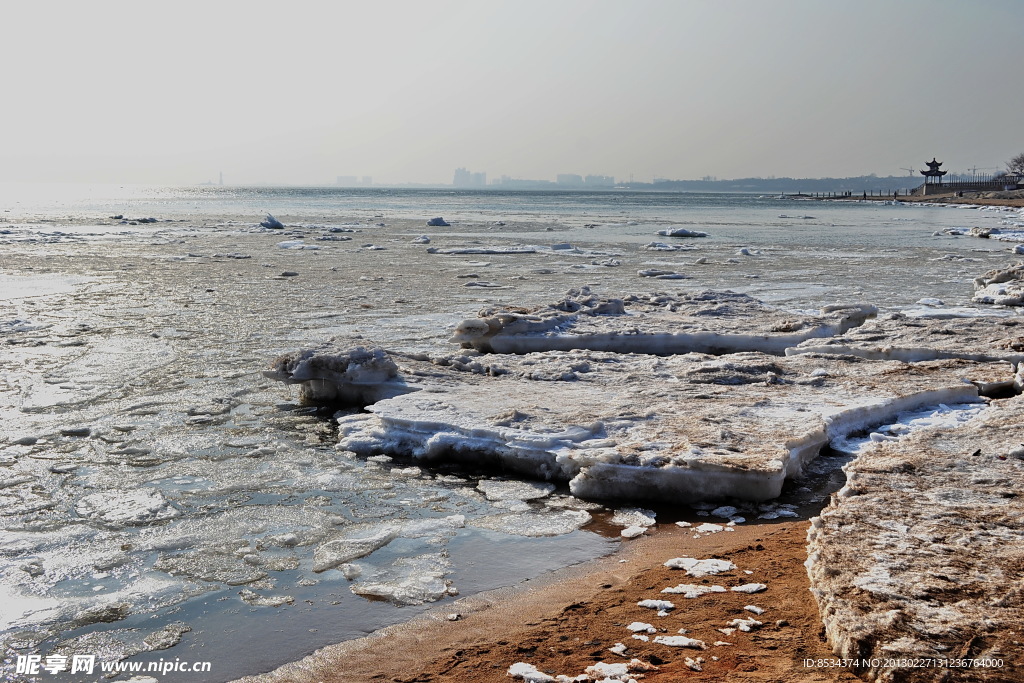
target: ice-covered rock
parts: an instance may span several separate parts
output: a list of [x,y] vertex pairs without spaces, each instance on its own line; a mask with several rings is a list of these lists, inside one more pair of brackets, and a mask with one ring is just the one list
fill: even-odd
[[380,348],[350,347],[339,340],[333,340],[316,348],[284,354],[275,359],[263,374],[267,377],[291,384],[300,384],[300,398],[304,403],[317,404],[367,404],[411,390],[398,376],[398,367],[388,354]]
[[[913,662],[925,658],[1002,659],[1003,668],[986,669],[1004,680],[1018,679],[1024,650],[1017,634],[1024,603],[1019,571],[1024,561],[1024,499],[1020,494],[1020,483],[1024,478],[1024,399],[1019,397],[998,401],[964,426],[920,430],[898,441],[881,442],[845,467],[849,481],[809,528],[807,571],[829,642],[836,655],[871,662],[863,674],[877,681],[935,681],[935,670],[913,668]],[[972,677],[981,670],[969,669]]]
[[434,217],[436,218],[429,219],[426,223],[427,226],[434,227],[448,227],[451,225],[442,217]]

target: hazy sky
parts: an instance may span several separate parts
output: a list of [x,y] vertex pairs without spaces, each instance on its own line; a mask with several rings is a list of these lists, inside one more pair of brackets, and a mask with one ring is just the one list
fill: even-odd
[[8,2],[1,56],[0,179],[190,184],[225,177],[225,183],[331,184],[338,175],[371,175],[376,183],[450,183],[455,167],[520,178],[553,179],[557,173],[603,174],[622,179],[776,176],[901,175],[936,156],[952,170],[1001,166],[1024,148],[1024,92],[1020,79],[1024,3],[1020,0],[713,0],[332,1],[74,2]]

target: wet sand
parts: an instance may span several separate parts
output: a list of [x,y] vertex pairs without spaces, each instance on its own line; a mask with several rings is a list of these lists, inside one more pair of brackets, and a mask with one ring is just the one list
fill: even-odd
[[[242,679],[248,683],[350,683],[377,681],[412,683],[455,681],[471,683],[505,680],[508,668],[517,662],[526,662],[551,675],[576,676],[597,662],[627,662],[634,657],[658,666],[644,680],[757,681],[860,681],[850,669],[806,666],[804,660],[831,659],[804,567],[807,523],[805,519],[742,524],[734,532],[705,535],[695,539],[693,529],[663,523],[610,557],[553,574],[512,589],[497,591],[445,606],[427,616],[359,640],[325,648],[310,657],[264,675]],[[650,623],[668,636],[685,627],[687,636],[705,641],[710,649],[700,651],[634,640],[626,626],[635,621]],[[738,568],[716,576],[694,579],[662,565],[666,560],[680,556],[727,559]],[[712,593],[691,599],[660,593],[661,589],[681,583],[736,585],[750,582],[765,583],[768,587],[762,594]],[[717,630],[736,618],[756,617],[742,608],[751,604],[764,608],[762,628],[748,633],[738,631],[728,636]],[[670,599],[677,607],[664,618],[636,604],[643,599]],[[684,659],[704,657],[701,673],[688,668]],[[621,642],[629,648],[624,657],[607,650]],[[734,643],[730,645],[712,646],[718,640]],[[456,622],[447,617],[454,613],[461,615]]]

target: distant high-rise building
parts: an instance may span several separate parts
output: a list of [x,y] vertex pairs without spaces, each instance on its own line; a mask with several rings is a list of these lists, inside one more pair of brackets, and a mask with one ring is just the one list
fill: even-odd
[[362,176],[361,184],[368,187],[373,185],[371,176]]
[[577,174],[558,174],[556,177],[556,181],[559,186],[578,187],[583,185],[584,181],[583,177]]
[[486,187],[486,172],[472,172],[464,168],[459,168],[455,170],[453,181],[453,186],[458,187]]
[[587,175],[584,179],[584,185],[589,188],[602,188],[613,187],[615,183],[614,177],[610,176],[596,175]]
[[336,185],[343,187],[354,187],[358,186],[358,176],[337,176]]

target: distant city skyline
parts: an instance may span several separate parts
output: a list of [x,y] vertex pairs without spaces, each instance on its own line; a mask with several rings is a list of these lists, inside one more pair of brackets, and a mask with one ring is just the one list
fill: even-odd
[[[443,0],[328,4],[303,0],[284,6],[234,0],[206,4],[188,0],[166,7],[111,0],[83,3],[60,0],[50,4],[20,3],[7,8],[7,59],[4,67],[5,123],[0,130],[0,180],[188,184],[224,181],[229,184],[331,185],[339,177],[372,178],[372,184],[451,184],[456,167],[500,181],[580,174],[650,182],[656,178],[824,177],[897,174],[936,156],[952,170],[997,169],[1024,149],[1018,113],[1024,109],[1024,91],[1013,81],[1024,3],[1017,1],[863,0],[854,5],[813,0],[640,0],[629,4],[611,0]],[[189,49],[159,49],[165,43]]]

